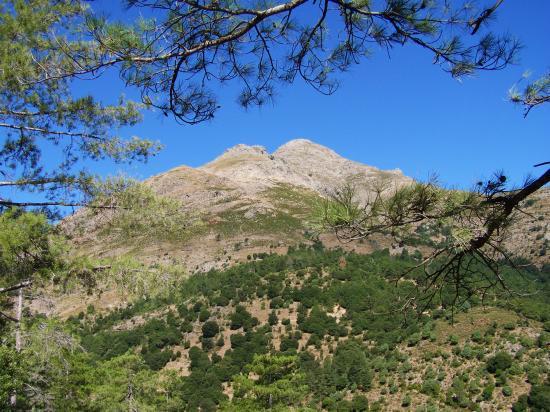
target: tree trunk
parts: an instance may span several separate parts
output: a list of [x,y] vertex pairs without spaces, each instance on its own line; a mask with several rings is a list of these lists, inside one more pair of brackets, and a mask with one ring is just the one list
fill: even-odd
[[[17,352],[20,352],[22,347],[21,326],[22,311],[23,305],[23,287],[18,289],[18,293],[16,307],[16,314],[15,319],[16,319],[15,342],[15,348]],[[12,407],[15,407],[17,400],[17,396],[15,392],[10,396],[10,403]]]

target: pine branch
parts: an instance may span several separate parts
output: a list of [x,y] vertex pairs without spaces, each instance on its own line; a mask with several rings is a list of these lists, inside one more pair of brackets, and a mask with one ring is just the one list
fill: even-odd
[[13,207],[48,207],[52,206],[69,207],[84,207],[94,209],[125,209],[124,207],[113,205],[91,205],[87,203],[77,203],[55,202],[16,202],[5,200],[0,200],[0,206]]
[[8,287],[2,288],[0,288],[0,293],[6,293],[11,291],[18,290],[22,288],[30,286],[33,282],[31,280],[27,280]]
[[84,133],[63,131],[55,130],[51,130],[44,128],[25,126],[16,125],[5,123],[0,123],[0,127],[8,128],[17,130],[21,131],[36,132],[44,134],[54,135],[61,136],[78,137],[87,138],[98,140],[105,140],[105,138],[101,136],[97,135]]

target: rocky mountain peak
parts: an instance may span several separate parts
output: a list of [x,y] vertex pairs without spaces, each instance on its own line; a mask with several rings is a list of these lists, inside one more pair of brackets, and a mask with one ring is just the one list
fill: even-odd
[[231,165],[236,162],[240,162],[250,160],[257,160],[258,158],[267,157],[268,153],[265,147],[258,145],[249,146],[245,144],[238,144],[227,149],[219,156],[212,161],[202,166],[201,169],[210,170],[224,169],[227,165]]
[[225,151],[221,156],[199,168],[199,170],[230,180],[243,189],[247,193],[255,193],[278,184],[288,184],[294,186],[301,186],[319,193],[326,193],[326,190],[340,185],[347,181],[359,182],[360,197],[366,196],[369,191],[369,182],[382,179],[389,180],[397,185],[410,183],[411,179],[407,178],[398,170],[386,171],[344,158],[332,150],[310,140],[301,138],[292,140],[284,144],[271,154],[262,146],[250,146],[242,144],[237,145]]
[[273,154],[276,157],[283,158],[294,157],[302,157],[304,161],[311,157],[322,158],[326,160],[333,159],[343,159],[342,157],[332,150],[322,145],[313,142],[310,140],[301,138],[299,139],[295,139],[288,142],[279,147]]

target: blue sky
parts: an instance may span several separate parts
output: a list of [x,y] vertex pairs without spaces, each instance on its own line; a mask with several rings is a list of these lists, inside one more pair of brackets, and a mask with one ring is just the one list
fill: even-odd
[[[393,49],[390,59],[384,51],[375,49],[373,56],[343,75],[340,89],[333,96],[323,96],[301,82],[280,88],[274,104],[245,111],[235,102],[236,94],[229,88],[220,90],[221,109],[213,121],[194,126],[180,125],[158,113],[146,113],[143,123],[123,133],[160,140],[166,149],[146,164],[137,163],[129,166],[101,163],[93,165],[93,170],[103,176],[122,172],[143,179],[182,164],[198,166],[214,158],[227,148],[239,143],[264,145],[270,152],[290,139],[307,138],[331,148],[345,157],[384,169],[400,168],[407,175],[423,180],[432,173],[437,173],[444,184],[456,187],[468,187],[478,179],[489,176],[494,170],[503,169],[514,181],[520,181],[529,172],[538,173],[531,165],[550,160],[550,105],[532,111],[527,119],[523,119],[522,110],[506,101],[507,91],[521,76],[524,71],[531,70],[534,78],[550,68],[550,26],[547,21],[550,14],[550,0],[517,1],[507,0],[501,7],[493,27],[501,32],[511,32],[525,44],[519,64],[498,72],[482,73],[458,82],[432,63],[430,54],[411,46]],[[86,82],[77,86],[81,93],[89,92],[111,99],[124,91],[116,77],[109,76],[97,82]],[[95,9],[105,7],[116,16],[109,1],[93,2]],[[132,97],[134,92],[126,89],[125,94]]]

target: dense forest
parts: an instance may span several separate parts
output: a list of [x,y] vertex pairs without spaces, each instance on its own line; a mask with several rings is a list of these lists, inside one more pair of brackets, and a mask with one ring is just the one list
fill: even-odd
[[[454,306],[454,290],[445,290],[430,302],[428,309],[420,314],[413,305],[401,310],[403,300],[416,294],[415,283],[423,280],[414,270],[395,283],[395,274],[404,273],[422,256],[390,256],[387,250],[365,255],[326,249],[318,242],[311,246],[292,247],[286,255],[260,253],[249,256],[249,261],[226,269],[194,274],[176,286],[168,296],[142,299],[113,311],[96,312],[94,306],[64,321],[39,317],[29,318],[26,330],[41,330],[22,352],[2,355],[2,389],[25,384],[36,392],[26,390],[18,403],[20,409],[68,410],[235,411],[280,410],[378,411],[404,408],[417,411],[504,409],[546,411],[550,395],[548,355],[550,340],[550,297],[549,268],[527,267],[521,274],[510,268],[503,273],[509,284],[534,292],[528,296],[505,297],[507,290],[496,290],[482,302],[474,296]],[[36,349],[46,346],[48,354]]]

